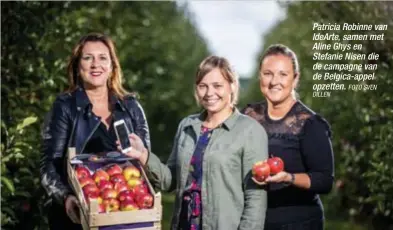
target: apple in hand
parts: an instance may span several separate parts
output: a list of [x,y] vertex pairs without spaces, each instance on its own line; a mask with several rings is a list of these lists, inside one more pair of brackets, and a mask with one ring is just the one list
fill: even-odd
[[100,169],[98,169],[93,175],[93,180],[97,183],[98,183],[102,180],[107,180],[107,182],[110,178],[110,177],[104,170]]
[[123,191],[128,190],[128,185],[125,183],[119,182],[114,184],[114,189],[119,193]]
[[154,200],[152,195],[147,193],[143,193],[145,194],[140,194],[140,195],[136,197],[136,201],[139,208],[144,209],[151,208],[153,205],[153,200]]
[[141,174],[138,168],[132,165],[128,166],[126,166],[123,170],[123,174],[125,178],[127,181],[131,179],[132,178],[140,178],[141,176]]
[[112,183],[106,180],[101,180],[97,183],[97,187],[101,190],[99,191],[102,191],[106,189],[112,189],[113,187]]
[[137,204],[132,200],[125,200],[121,202],[121,206],[120,207],[121,211],[127,211],[138,210],[139,208]]
[[110,177],[111,176],[112,176],[116,174],[121,174],[123,170],[122,169],[118,164],[114,164],[110,166],[109,166],[106,171]]
[[118,194],[116,190],[112,189],[104,189],[101,193],[102,198],[104,199],[117,198]]
[[120,182],[122,183],[126,183],[126,180],[124,176],[122,175],[124,174],[114,174],[116,175],[112,175],[110,179],[113,184]]
[[270,173],[274,175],[284,170],[284,163],[282,159],[278,157],[272,157],[274,158],[269,158],[267,161],[268,166],[269,164],[270,169]]
[[254,164],[252,168],[252,174],[255,180],[256,180],[259,182],[264,182],[266,178],[270,175],[270,169],[269,165],[266,162],[260,161]]
[[85,186],[90,184],[95,185],[95,183],[93,179],[89,177],[84,177],[79,180],[79,181],[81,188],[85,187]]
[[117,199],[113,198],[108,198],[110,199],[105,199],[103,200],[103,204],[105,208],[105,211],[108,212],[118,211],[120,207],[120,203]]
[[80,180],[82,178],[89,177],[91,176],[90,172],[88,168],[84,166],[78,165],[75,170],[76,171],[77,179]]
[[125,190],[125,191],[120,192],[118,198],[120,202],[127,200],[134,200],[134,194],[133,192],[129,190]]

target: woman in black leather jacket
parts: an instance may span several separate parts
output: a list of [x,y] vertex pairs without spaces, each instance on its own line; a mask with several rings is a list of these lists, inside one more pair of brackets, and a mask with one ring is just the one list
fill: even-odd
[[73,51],[68,66],[69,88],[66,92],[57,97],[44,124],[43,135],[43,155],[41,161],[41,181],[43,186],[52,200],[49,215],[49,221],[50,229],[81,229],[78,211],[78,202],[68,183],[65,162],[67,158],[67,150],[70,146],[75,147],[77,153],[96,153],[116,150],[116,137],[113,126],[114,121],[124,119],[130,131],[141,137],[146,147],[150,150],[150,140],[148,126],[143,109],[134,96],[126,91],[121,85],[122,81],[121,69],[112,40],[107,36],[100,34],[89,34],[81,38]]

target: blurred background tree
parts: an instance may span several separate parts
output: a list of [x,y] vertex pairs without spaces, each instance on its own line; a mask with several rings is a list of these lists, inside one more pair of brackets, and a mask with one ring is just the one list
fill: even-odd
[[1,23],[3,32],[1,36],[2,85],[1,136],[2,140],[1,179],[2,192],[1,207],[2,229],[46,229],[44,194],[39,182],[40,126],[45,114],[49,109],[56,96],[67,88],[66,66],[73,47],[78,41],[80,37],[90,32],[102,32],[111,36],[115,41],[123,70],[127,89],[138,93],[140,101],[145,110],[150,127],[153,150],[166,160],[178,122],[186,115],[198,111],[193,96],[193,85],[196,68],[202,59],[209,54],[205,43],[191,22],[186,8],[179,8],[175,2],[2,2],[1,7]]
[[[335,158],[336,185],[333,192],[328,196],[323,197],[328,219],[349,219],[369,224],[366,228],[375,229],[393,229],[393,156],[391,152],[393,148],[393,94],[391,90],[393,83],[392,77],[393,71],[393,4],[389,2],[374,2],[310,2],[282,3],[287,12],[287,17],[275,25],[267,35],[263,37],[264,45],[260,51],[259,57],[267,47],[273,44],[282,43],[294,50],[298,57],[300,65],[301,75],[298,91],[301,100],[313,110],[323,115],[330,123],[332,127]],[[388,25],[388,29],[384,32],[384,41],[347,41],[348,44],[362,44],[361,53],[368,54],[374,52],[380,55],[379,59],[373,63],[378,64],[378,68],[375,72],[378,80],[365,82],[371,84],[379,84],[376,91],[332,91],[331,96],[327,98],[313,98],[312,84],[317,83],[328,83],[324,81],[312,81],[314,59],[312,57],[314,52],[312,48],[315,43],[312,39],[315,32],[327,33],[346,34],[366,34],[366,31],[312,31],[313,22],[339,24],[347,23],[376,25],[381,24]],[[242,104],[262,100],[258,82],[258,70],[256,69],[247,94],[241,100]],[[370,61],[348,61],[344,60],[339,63],[371,63]],[[338,63],[337,61],[317,61],[321,63]],[[334,41],[320,41],[333,45]],[[372,30],[369,34],[382,32]],[[351,81],[344,84],[353,83],[359,82]]]

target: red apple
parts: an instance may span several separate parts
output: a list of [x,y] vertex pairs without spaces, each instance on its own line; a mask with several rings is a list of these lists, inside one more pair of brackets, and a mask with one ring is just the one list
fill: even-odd
[[120,182],[114,184],[114,189],[119,193],[123,191],[128,190],[128,185],[124,183]]
[[121,202],[121,206],[120,207],[121,211],[127,211],[138,210],[139,208],[137,204],[132,200],[125,200]]
[[135,186],[131,189],[136,196],[141,195],[139,194],[149,193],[149,191],[147,185],[143,184],[139,184],[141,185],[137,185]]
[[101,180],[97,183],[97,187],[101,190],[99,191],[102,191],[106,189],[111,189],[113,188],[113,184],[110,182],[106,180]]
[[105,205],[103,204],[99,204],[98,209],[98,213],[105,213],[106,212]]
[[96,183],[100,183],[98,182],[102,180],[107,180],[107,182],[110,178],[108,174],[103,170],[102,169],[98,169],[93,175],[93,179]]
[[97,201],[100,205],[102,203],[102,199],[99,195],[99,192],[93,192],[89,193],[85,195],[85,199],[88,205],[92,199],[97,199]]
[[127,183],[128,185],[131,189],[135,187],[136,186],[142,185],[143,183],[141,179],[139,178],[132,178],[128,180]]
[[101,194],[102,198],[104,199],[117,198],[118,194],[116,190],[112,189],[106,189],[102,191]]
[[267,164],[269,165],[270,169],[270,173],[274,175],[284,170],[284,163],[282,159],[278,157],[268,158]]
[[260,161],[254,164],[252,168],[252,174],[255,180],[256,180],[260,182],[266,181],[265,180],[270,174],[270,170],[269,166],[266,162]]
[[125,191],[120,192],[118,198],[120,202],[127,200],[134,200],[134,194],[133,192],[129,190],[125,190]]
[[141,174],[138,168],[132,165],[128,166],[126,166],[123,170],[123,174],[125,178],[127,181],[131,179],[132,178],[140,178],[141,176]]
[[113,184],[120,182],[122,183],[126,183],[126,180],[124,176],[122,175],[124,174],[114,174],[116,175],[112,175],[110,179]]
[[81,188],[82,188],[87,185],[90,184],[95,185],[95,183],[93,179],[89,177],[82,177],[79,181]]
[[77,179],[80,180],[82,178],[89,177],[91,176],[90,172],[88,168],[84,166],[78,165],[75,170],[76,172]]
[[105,208],[105,211],[108,212],[118,211],[120,207],[120,203],[117,199],[113,198],[108,198],[110,199],[105,199],[103,200],[103,204]]
[[151,208],[153,205],[153,200],[154,200],[152,195],[147,193],[139,195],[135,199],[137,204],[139,208],[144,209]]
[[118,164],[114,164],[110,166],[109,166],[107,170],[106,171],[110,177],[111,176],[112,176],[116,174],[120,174],[122,173],[122,169]]
[[83,190],[83,194],[84,194],[86,198],[88,194],[93,193],[99,193],[100,191],[96,185],[94,184],[91,184],[84,186],[82,190]]

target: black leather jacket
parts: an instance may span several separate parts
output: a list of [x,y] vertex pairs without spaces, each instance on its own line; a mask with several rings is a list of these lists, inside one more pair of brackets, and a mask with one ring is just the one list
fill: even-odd
[[[83,153],[84,148],[94,132],[98,128],[101,119],[92,113],[92,106],[83,88],[77,88],[74,92],[61,94],[56,99],[48,116],[44,124],[42,136],[43,137],[42,150],[43,154],[40,163],[41,183],[50,197],[55,199],[60,204],[64,204],[64,200],[67,195],[73,193],[68,183],[66,168],[67,151],[69,147],[76,147],[76,153]],[[147,121],[143,109],[134,96],[126,96],[123,101],[114,96],[110,96],[110,102],[115,106],[112,114],[114,120],[124,119],[128,128],[142,139],[146,147],[150,150],[150,136]]]

